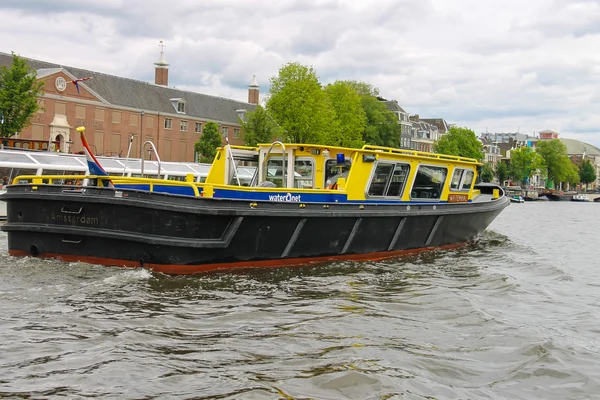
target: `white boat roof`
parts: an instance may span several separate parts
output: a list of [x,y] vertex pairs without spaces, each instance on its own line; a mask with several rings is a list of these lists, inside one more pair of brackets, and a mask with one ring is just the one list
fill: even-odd
[[[60,170],[67,171],[88,172],[86,159],[84,155],[69,154],[44,151],[31,151],[0,149],[0,167],[10,168]],[[137,174],[141,173],[141,159],[129,159],[114,157],[106,157],[98,156],[97,158],[102,167],[110,174],[121,174],[124,172],[130,172],[133,174]],[[169,162],[161,161],[161,173],[166,173],[172,175],[181,175],[192,174],[196,176],[206,177],[211,167],[211,164],[205,164],[185,162]],[[144,174],[156,174],[158,170],[158,161],[144,160]]]

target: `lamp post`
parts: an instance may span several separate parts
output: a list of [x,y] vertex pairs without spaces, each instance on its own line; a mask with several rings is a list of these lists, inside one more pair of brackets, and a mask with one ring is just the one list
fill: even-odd
[[140,121],[140,133],[139,142],[140,150],[139,152],[140,158],[143,158],[142,150],[143,144],[143,133],[144,111],[141,111],[140,116],[141,114]]

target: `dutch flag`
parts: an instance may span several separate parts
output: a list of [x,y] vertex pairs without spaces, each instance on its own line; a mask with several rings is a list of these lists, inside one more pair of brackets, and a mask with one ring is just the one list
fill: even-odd
[[[83,145],[87,163],[90,175],[104,176],[108,176],[108,173],[103,169],[98,161],[92,152],[87,141],[85,134],[85,127],[78,127],[77,129],[80,133],[81,140]],[[108,186],[113,188],[112,182],[109,181]]]

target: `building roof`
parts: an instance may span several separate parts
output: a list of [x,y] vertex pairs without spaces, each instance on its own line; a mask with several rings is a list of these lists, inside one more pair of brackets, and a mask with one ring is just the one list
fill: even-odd
[[449,128],[449,126],[443,118],[421,118],[421,120],[426,122],[437,127],[439,131],[443,133],[447,132]]
[[386,106],[389,111],[400,112],[406,114],[406,111],[399,105],[397,101],[393,100],[382,100],[382,101]]
[[[241,101],[172,88],[132,79],[105,74],[73,67],[65,66],[43,61],[24,58],[29,66],[37,71],[39,77],[44,77],[56,72],[61,69],[78,78],[89,77],[94,78],[84,82],[86,86],[112,105],[126,107],[145,111],[172,114],[177,114],[171,99],[179,98],[185,101],[185,115],[208,120],[238,124],[238,118],[237,109],[253,110],[256,105]],[[9,67],[12,63],[12,55],[0,52],[0,65]]]
[[558,139],[567,147],[567,154],[570,155],[582,154],[585,152],[586,155],[595,156],[600,156],[600,148],[590,144],[578,140],[572,139],[562,138]]

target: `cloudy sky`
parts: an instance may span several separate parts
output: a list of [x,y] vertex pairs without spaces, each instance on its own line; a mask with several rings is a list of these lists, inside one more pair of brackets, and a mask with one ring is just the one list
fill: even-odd
[[0,8],[0,51],[23,56],[145,81],[154,81],[153,63],[159,58],[159,41],[164,40],[166,58],[170,65],[169,86],[246,101],[248,84],[255,73],[263,95],[268,92],[270,78],[286,63],[294,61],[314,67],[322,84],[340,80],[357,80],[367,82],[378,88],[383,97],[396,100],[409,112],[425,118],[443,117],[449,122],[481,132],[519,132],[532,134],[545,129],[557,130],[561,135],[600,145],[600,0],[329,0],[160,0],[104,0],[100,1],[56,0],[1,0]]

